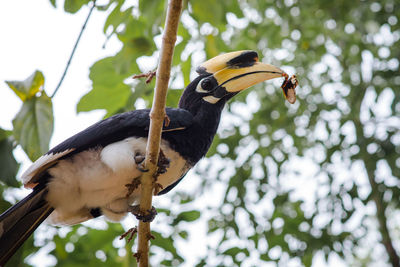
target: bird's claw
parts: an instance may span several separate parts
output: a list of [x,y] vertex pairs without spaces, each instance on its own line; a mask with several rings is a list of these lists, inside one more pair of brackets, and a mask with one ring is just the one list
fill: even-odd
[[142,221],[145,222],[152,222],[157,214],[157,213],[156,209],[152,206],[153,207],[149,210],[147,210],[146,214],[140,211],[140,209],[139,205],[134,205],[136,206],[130,206],[129,210],[128,211],[132,213],[137,219]]
[[144,167],[143,165],[145,158],[146,157],[139,153],[135,155],[134,158],[138,170],[144,173],[144,172],[148,172],[149,170],[145,168]]
[[149,169],[143,167],[143,164],[139,164],[138,163],[137,168],[140,172],[146,173],[144,172],[149,172]]
[[126,184],[125,187],[127,187],[128,191],[126,195],[126,197],[129,197],[139,186],[141,184],[140,177],[135,177],[137,178],[134,178],[130,184]]
[[170,165],[170,161],[165,155],[161,149],[160,150],[157,166],[158,167],[157,170],[156,174],[157,176],[159,175],[167,172],[167,169]]
[[158,195],[158,194],[163,188],[163,186],[159,183],[154,183],[154,195]]

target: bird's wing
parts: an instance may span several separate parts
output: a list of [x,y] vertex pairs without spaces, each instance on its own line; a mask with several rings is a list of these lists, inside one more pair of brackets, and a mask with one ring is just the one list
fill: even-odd
[[[55,165],[61,159],[91,148],[102,147],[129,137],[147,137],[150,123],[149,113],[150,109],[142,109],[119,114],[113,116],[94,124],[86,129],[67,139],[49,151],[32,164],[22,176],[22,180],[26,187],[34,187],[45,170]],[[175,108],[167,108],[166,112],[168,119],[164,121],[163,131],[167,132],[183,130],[190,126],[193,121],[193,117],[191,113],[183,109]]]

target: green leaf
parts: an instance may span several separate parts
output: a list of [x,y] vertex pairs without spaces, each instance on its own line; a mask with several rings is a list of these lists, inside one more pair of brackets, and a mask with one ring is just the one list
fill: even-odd
[[12,135],[12,132],[11,131],[7,131],[1,128],[0,129],[0,141],[4,141],[3,140],[8,138],[8,137]]
[[181,67],[183,75],[184,81],[184,85],[186,86],[191,82],[190,80],[190,76],[192,61],[192,55],[190,55],[187,60],[181,63]]
[[119,84],[112,87],[98,86],[94,87],[92,91],[82,97],[79,102],[77,106],[77,112],[84,112],[93,110],[98,109],[103,109],[107,110],[107,114],[113,114],[125,105],[128,100],[131,93],[129,86],[123,84]]
[[112,114],[124,107],[132,93],[129,86],[123,83],[125,76],[116,72],[114,61],[114,57],[108,57],[97,62],[91,67],[90,77],[93,82],[93,89],[81,98],[77,106],[77,111],[80,112],[90,111],[96,109],[107,109],[108,114]]
[[51,5],[55,8],[56,8],[56,0],[50,0]]
[[260,255],[260,259],[264,261],[271,261],[273,260],[269,257],[268,253],[265,253]]
[[186,231],[181,231],[177,234],[179,234],[179,236],[186,240],[188,239],[189,233]]
[[16,140],[22,147],[32,162],[48,151],[49,143],[53,130],[53,116],[51,99],[43,91],[39,97],[35,97],[25,101],[21,109],[13,121],[14,131],[14,136]]
[[191,211],[186,211],[179,214],[178,215],[176,219],[174,220],[173,225],[174,225],[180,222],[180,221],[184,221],[189,222],[194,221],[200,218],[201,213],[199,212],[201,211],[193,210]]
[[167,1],[162,0],[154,1],[140,0],[139,3],[139,9],[142,15],[141,18],[147,22],[146,24],[151,27],[150,28],[150,33],[153,35],[157,34],[158,28],[162,27],[164,23],[165,19],[166,11],[165,13],[166,7],[166,3]]
[[125,22],[126,23],[132,15],[132,11],[133,7],[131,7],[123,11],[120,10],[123,3],[124,2],[120,2],[119,4],[115,6],[111,13],[108,16],[103,28],[105,34],[109,26],[113,26],[113,30],[115,33],[116,28],[121,24]]
[[65,0],[64,5],[64,10],[69,13],[75,13],[80,10],[82,6],[90,2],[90,0]]
[[164,260],[160,262],[160,266],[173,266],[173,264],[171,260]]
[[42,90],[42,87],[44,83],[44,77],[41,71],[35,71],[33,74],[26,79],[22,81],[6,81],[7,85],[12,89],[21,100],[25,102],[27,100],[33,97],[39,92]]
[[7,186],[17,187],[20,185],[16,179],[16,175],[19,169],[19,165],[15,159],[13,155],[13,144],[11,138],[7,138],[7,133],[4,129],[0,129],[0,181],[4,182]]
[[166,102],[166,106],[169,107],[177,107],[178,105],[179,100],[182,94],[183,90],[179,89],[172,89],[168,90],[168,93]]
[[[118,254],[118,249],[113,246],[113,241],[121,235],[125,231],[119,223],[109,223],[107,229],[105,230],[94,229],[80,225],[73,226],[70,232],[65,236],[56,235],[51,239],[54,243],[55,247],[51,252],[57,260],[57,266],[67,267],[72,266],[85,267],[108,266],[121,266],[122,259]],[[105,259],[99,259],[95,254],[99,251],[104,252]],[[127,257],[133,258],[129,251],[126,256]],[[72,247],[72,251],[66,249],[68,245]],[[125,266],[133,266],[129,264]]]
[[235,256],[240,253],[242,252],[243,253],[247,256],[251,255],[250,254],[248,250],[246,249],[235,247],[231,247],[233,248],[230,248],[224,251],[223,254],[228,255]]
[[176,260],[183,261],[182,257],[179,255],[174,245],[174,242],[172,238],[170,237],[163,237],[160,233],[152,231],[152,234],[155,238],[151,240],[151,245],[154,245],[159,247],[171,253]]
[[194,17],[200,22],[208,22],[213,24],[214,25],[224,20],[224,15],[223,5],[219,4],[215,4],[215,2],[210,0],[196,0],[191,2]]

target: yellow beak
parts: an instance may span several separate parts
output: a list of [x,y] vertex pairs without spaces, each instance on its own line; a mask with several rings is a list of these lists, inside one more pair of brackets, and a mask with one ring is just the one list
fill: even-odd
[[234,68],[227,67],[213,74],[219,85],[225,87],[225,90],[232,93],[241,91],[246,89],[254,85],[266,80],[282,77],[284,72],[280,69],[272,65],[259,62],[255,62],[254,65],[248,67]]

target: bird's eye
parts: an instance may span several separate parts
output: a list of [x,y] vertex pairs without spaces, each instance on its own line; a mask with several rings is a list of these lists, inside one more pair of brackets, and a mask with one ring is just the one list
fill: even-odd
[[212,83],[211,83],[210,79],[206,79],[208,78],[204,79],[201,82],[201,86],[204,90],[208,91],[211,90]]
[[196,88],[196,91],[202,93],[208,93],[212,88],[212,81],[210,79],[206,78],[203,78],[198,84]]

